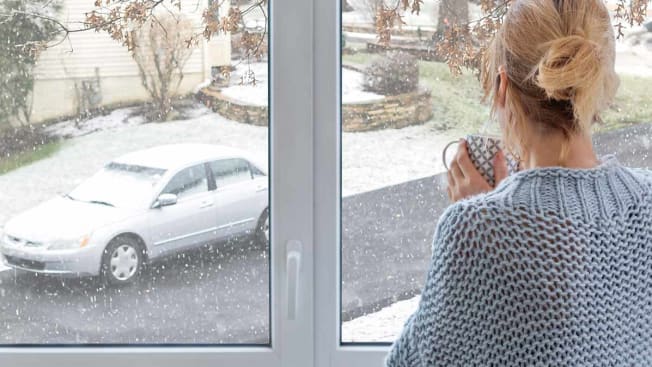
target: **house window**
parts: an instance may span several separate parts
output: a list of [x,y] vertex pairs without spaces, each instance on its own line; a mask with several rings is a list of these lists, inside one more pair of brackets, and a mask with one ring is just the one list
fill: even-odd
[[[289,349],[309,333],[306,311],[298,311],[287,317],[285,291],[288,281],[298,285],[297,302],[308,299],[307,286],[300,274],[312,272],[308,262],[302,262],[296,278],[285,280],[286,241],[294,240],[293,254],[301,252],[301,243],[309,244],[310,232],[294,228],[309,228],[310,206],[277,209],[274,202],[311,202],[309,189],[271,183],[279,169],[285,180],[300,182],[309,162],[293,149],[310,150],[310,146],[293,143],[290,133],[306,134],[311,111],[307,98],[310,84],[292,87],[281,82],[274,90],[274,102],[280,105],[303,100],[306,107],[276,109],[269,99],[270,70],[282,81],[295,77],[309,81],[311,61],[289,53],[268,56],[268,6],[285,13],[290,6],[261,2],[254,13],[246,10],[252,4],[220,2],[224,14],[242,12],[242,21],[265,25],[257,36],[261,44],[241,47],[256,56],[246,57],[232,53],[231,38],[243,35],[243,24],[212,34],[210,42],[203,42],[203,13],[210,4],[201,1],[196,5],[181,1],[181,8],[169,7],[144,20],[144,26],[131,32],[127,44],[114,40],[106,29],[56,34],[33,66],[33,87],[22,106],[0,112],[0,254],[0,308],[5,316],[0,333],[0,366],[34,365],[105,366],[128,362],[161,366],[217,365],[281,366],[286,359],[294,359],[293,365],[308,365],[311,355]],[[102,15],[113,4],[91,2],[80,8],[71,0],[30,7],[45,12],[31,26],[41,27],[50,16],[75,29],[92,10]],[[276,47],[309,48],[309,40],[287,42],[292,35],[309,26],[310,9],[303,9],[289,27],[277,29]],[[103,96],[90,108],[78,98],[74,86],[91,79]],[[0,25],[2,43],[13,42],[14,29]],[[222,83],[211,83],[211,65],[221,68]],[[22,7],[23,1],[0,4],[0,14],[12,14],[8,6]],[[226,185],[233,188],[246,187],[228,192],[213,189]],[[23,91],[12,85],[12,99]],[[222,171],[214,162],[230,163]],[[270,153],[277,161],[271,166]]]
[[[328,304],[320,315],[329,319],[317,326],[327,329],[330,337],[338,340],[331,346],[336,363],[381,364],[388,347],[400,334],[407,319],[417,308],[431,258],[432,241],[436,223],[450,202],[447,195],[447,178],[443,153],[447,145],[471,134],[496,135],[500,133],[497,123],[489,121],[489,107],[480,102],[482,92],[476,75],[464,69],[460,76],[452,76],[448,66],[436,54],[433,40],[437,40],[437,1],[425,2],[419,14],[406,14],[400,29],[393,29],[389,46],[381,44],[374,35],[373,17],[377,14],[369,2],[347,1],[352,7],[341,12],[341,63],[339,71],[341,78],[341,125],[339,138],[320,125],[334,116],[316,121],[317,134],[324,139],[322,155],[316,162],[328,172],[317,178],[320,193],[337,194],[329,185],[337,185],[337,180],[328,177],[337,173],[329,168],[339,162],[330,158],[341,147],[341,197],[338,238],[330,218],[336,210],[331,204],[318,209],[318,218],[328,222],[322,233],[328,243],[337,242],[342,246],[337,254],[327,251],[317,254],[326,263],[325,257],[339,264],[330,276],[338,276],[339,286],[321,299]],[[614,105],[602,115],[603,123],[594,126],[594,143],[599,157],[615,154],[620,162],[631,167],[652,168],[649,144],[652,133],[649,106],[643,87],[652,75],[643,65],[652,58],[647,41],[652,35],[645,26],[625,32],[626,36],[617,42],[616,69],[622,81]],[[469,2],[465,11],[471,19],[480,13],[479,6]],[[318,58],[328,60],[321,64],[331,66],[329,53],[325,51]],[[329,88],[332,73],[320,81]],[[339,308],[337,318],[329,313],[333,307]],[[320,94],[322,98],[330,98],[330,89]],[[337,330],[330,329],[331,322],[338,322]],[[454,144],[447,158],[455,154]]]
[[[18,100],[19,86],[0,99],[16,102],[13,110],[0,114],[0,236],[3,263],[0,268],[0,366],[109,366],[129,364],[162,366],[305,366],[380,365],[407,316],[416,308],[430,256],[432,233],[439,215],[447,205],[442,152],[448,142],[472,133],[495,133],[496,126],[486,123],[488,108],[478,103],[480,93],[475,77],[467,72],[455,78],[431,50],[437,31],[436,2],[426,3],[420,14],[406,15],[406,26],[394,31],[389,55],[375,36],[373,1],[262,1],[220,1],[220,10],[208,18],[219,18],[235,7],[246,13],[232,32],[216,32],[208,42],[181,37],[203,29],[202,12],[215,1],[181,2],[180,15],[189,14],[187,19],[149,23],[138,45],[115,41],[105,30],[73,33],[38,54],[31,95]],[[607,123],[595,131],[599,153],[615,153],[629,166],[651,167],[646,87],[652,74],[645,69],[647,31],[627,37],[618,57],[623,82],[616,106],[605,117]],[[66,0],[50,14],[75,25],[85,21],[92,4],[80,11],[73,0]],[[76,87],[89,79],[100,98],[89,104]],[[158,80],[161,59],[172,60],[172,79]],[[17,33],[0,17],[0,40]],[[161,37],[155,31],[164,24],[180,28]],[[161,98],[161,84],[176,91],[170,98]],[[479,12],[477,4],[467,4],[470,19]],[[249,195],[242,203],[235,195]],[[176,50],[171,58],[160,56]]]

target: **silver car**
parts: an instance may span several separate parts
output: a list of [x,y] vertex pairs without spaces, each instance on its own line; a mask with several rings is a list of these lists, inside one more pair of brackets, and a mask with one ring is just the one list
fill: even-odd
[[156,147],[128,154],[110,162],[100,171],[68,194],[51,200],[20,214],[6,223],[0,243],[0,252],[6,265],[13,268],[47,274],[82,276],[101,276],[107,283],[115,285],[130,283],[139,275],[144,263],[169,254],[243,234],[253,235],[265,247],[269,240],[268,181],[265,167],[243,152],[226,147],[198,144],[181,144]]

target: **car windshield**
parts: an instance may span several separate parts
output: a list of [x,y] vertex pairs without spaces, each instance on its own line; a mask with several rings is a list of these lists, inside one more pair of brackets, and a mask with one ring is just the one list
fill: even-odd
[[165,171],[162,169],[133,165],[124,164],[112,162],[107,165],[99,172],[85,181],[72,191],[67,197],[72,200],[88,202],[103,205],[118,207],[135,208],[144,207],[151,198],[153,187],[158,183]]

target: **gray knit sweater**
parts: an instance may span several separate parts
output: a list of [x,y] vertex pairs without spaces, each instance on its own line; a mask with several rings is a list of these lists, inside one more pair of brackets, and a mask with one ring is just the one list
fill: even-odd
[[508,178],[491,193],[474,197],[451,206],[440,219],[434,239],[432,260],[418,310],[407,321],[401,336],[396,340],[386,361],[387,366],[592,366],[603,365],[652,366],[652,174],[648,171],[624,168],[613,158],[608,158],[598,168],[583,170],[548,168],[523,171]]

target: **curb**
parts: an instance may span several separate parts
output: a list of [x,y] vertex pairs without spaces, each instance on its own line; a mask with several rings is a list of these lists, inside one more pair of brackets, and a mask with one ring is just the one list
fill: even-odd
[[341,317],[341,322],[344,323],[366,315],[374,313],[397,302],[398,302],[410,299],[420,294],[422,290],[421,288],[402,292],[397,296],[384,298],[365,306],[355,307],[348,310],[342,310]]

